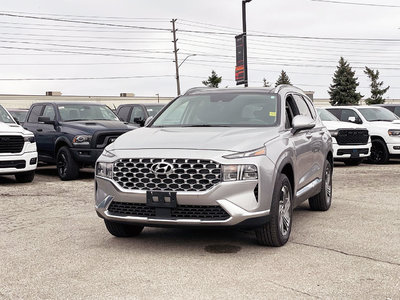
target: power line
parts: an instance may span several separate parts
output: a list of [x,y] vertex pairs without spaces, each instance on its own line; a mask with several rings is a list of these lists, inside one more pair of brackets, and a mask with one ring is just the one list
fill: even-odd
[[363,3],[351,2],[343,1],[325,0],[312,0],[310,1],[317,2],[321,2],[338,4],[353,5],[365,6],[380,7],[385,7],[392,8],[397,7],[395,8],[400,8],[400,6],[398,5],[383,4],[367,3]]
[[120,76],[98,77],[73,77],[65,78],[67,77],[51,78],[0,78],[0,81],[43,81],[74,80],[101,80],[122,79],[134,79],[153,78],[174,77],[174,75],[138,75],[136,76]]

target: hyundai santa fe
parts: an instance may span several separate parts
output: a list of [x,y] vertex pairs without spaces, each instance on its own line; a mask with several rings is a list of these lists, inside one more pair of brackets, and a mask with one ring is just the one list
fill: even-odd
[[322,123],[311,102],[301,90],[284,84],[273,89],[261,88],[228,88],[224,89],[194,88],[171,102],[153,119],[148,119],[145,126],[122,135],[106,148],[96,163],[95,206],[98,216],[104,219],[106,227],[111,234],[120,238],[139,235],[145,226],[177,227],[184,226],[241,227],[254,229],[258,243],[262,245],[281,246],[287,242],[291,233],[293,208],[308,198],[311,209],[325,211],[330,208],[332,197],[332,181],[333,161],[331,136]]

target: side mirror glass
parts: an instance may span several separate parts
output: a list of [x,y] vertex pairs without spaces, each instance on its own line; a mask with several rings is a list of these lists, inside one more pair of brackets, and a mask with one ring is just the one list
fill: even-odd
[[299,131],[309,129],[311,129],[315,127],[315,121],[311,118],[307,116],[299,115],[298,115],[294,117],[292,123],[292,133],[294,134]]
[[153,116],[149,116],[144,123],[144,127],[147,127],[149,123],[153,120],[154,117]]

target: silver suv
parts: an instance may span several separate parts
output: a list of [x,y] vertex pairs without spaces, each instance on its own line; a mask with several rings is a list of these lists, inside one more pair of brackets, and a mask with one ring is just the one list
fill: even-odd
[[311,102],[300,89],[284,85],[273,89],[259,88],[193,89],[169,103],[153,120],[147,120],[145,127],[131,131],[121,136],[103,152],[96,163],[96,210],[111,234],[118,237],[138,236],[145,226],[235,226],[255,229],[257,240],[260,245],[281,246],[288,241],[291,230],[293,208],[308,198],[311,209],[323,211],[328,210],[331,204],[333,159],[331,136],[320,120]]

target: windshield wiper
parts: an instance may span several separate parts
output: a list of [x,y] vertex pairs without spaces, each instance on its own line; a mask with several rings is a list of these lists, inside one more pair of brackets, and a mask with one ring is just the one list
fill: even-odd
[[183,125],[180,127],[231,127],[228,125],[223,125],[213,124],[215,125],[209,124],[195,124],[193,125]]
[[370,122],[382,121],[385,122],[391,122],[395,120],[380,119],[373,119],[375,120],[370,120]]

